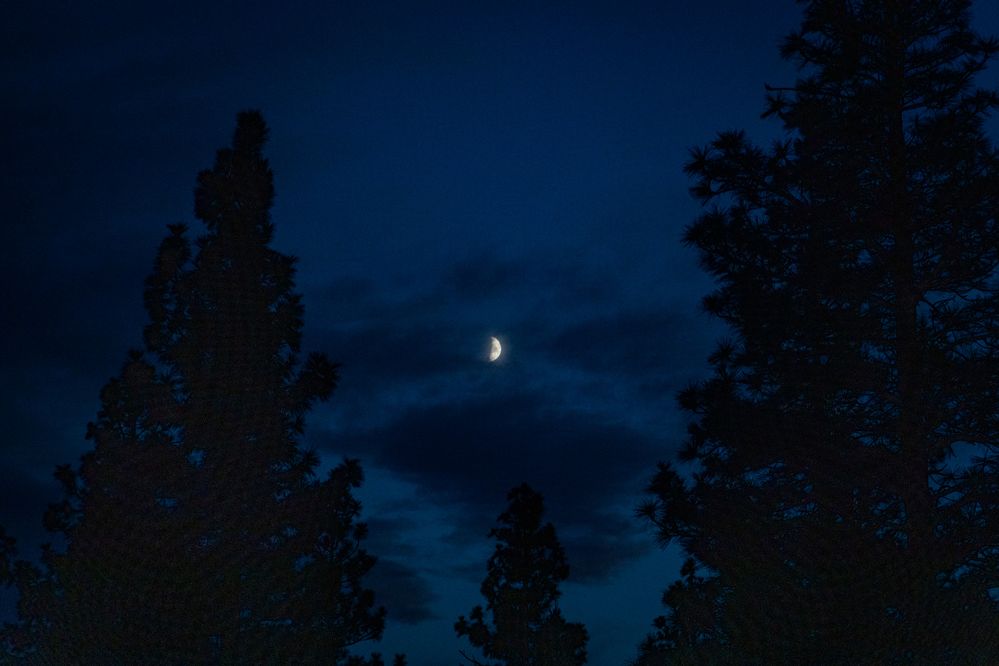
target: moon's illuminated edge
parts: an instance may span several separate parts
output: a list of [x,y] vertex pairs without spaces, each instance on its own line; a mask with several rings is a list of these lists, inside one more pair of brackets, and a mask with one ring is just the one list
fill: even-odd
[[502,353],[502,347],[499,341],[496,337],[491,337],[491,343],[489,355],[489,361],[492,362],[498,359]]

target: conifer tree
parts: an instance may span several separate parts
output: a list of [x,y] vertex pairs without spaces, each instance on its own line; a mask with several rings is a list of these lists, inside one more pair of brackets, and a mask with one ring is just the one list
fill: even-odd
[[802,28],[786,40],[781,53],[800,65],[801,76],[790,89],[769,89],[767,115],[782,121],[786,136],[768,149],[753,146],[740,131],[723,133],[709,147],[694,151],[686,171],[695,179],[694,194],[711,207],[687,230],[685,241],[698,249],[703,266],[718,279],[718,290],[705,299],[706,309],[726,322],[733,334],[712,356],[713,377],[680,393],[679,403],[693,418],[680,460],[693,466],[693,479],[686,480],[669,464],[661,464],[642,512],[656,525],[662,542],[677,539],[690,558],[663,598],[668,610],[642,648],[638,663],[999,664],[999,615],[990,591],[999,588],[999,468],[999,243],[999,155],[982,127],[998,96],[973,85],[998,45],[971,32],[966,0],[814,0],[806,3]]
[[20,591],[19,623],[5,631],[5,645],[30,663],[67,664],[304,663],[349,664],[366,663],[346,653],[349,646],[381,636],[385,612],[362,582],[375,560],[360,547],[367,528],[357,521],[361,507],[351,493],[363,480],[358,462],[347,460],[324,479],[316,478],[317,456],[298,445],[310,407],[330,395],[337,381],[336,366],[320,353],[299,361],[303,308],[294,288],[294,258],[271,249],[272,174],[262,151],[268,131],[259,112],[239,113],[232,146],[218,151],[214,167],[198,174],[194,213],[207,227],[192,249],[184,225],[173,225],[160,247],[144,296],[150,321],[145,330],[146,352],[132,351],[120,374],[102,389],[102,408],[86,434],[95,444],[76,470],[65,464],[56,471],[66,496],[46,514],[46,526],[65,537],[65,550],[45,549],[42,569],[23,564],[14,571]]
[[[487,602],[485,610],[477,605],[467,618],[460,616],[454,627],[459,637],[464,636],[488,658],[508,666],[574,666],[586,663],[587,631],[581,623],[567,623],[558,608],[559,584],[568,577],[569,569],[563,549],[550,522],[542,525],[544,509],[543,497],[525,483],[508,493],[509,507],[498,518],[500,525],[490,531],[489,536],[498,542],[488,564],[488,573],[481,586],[481,593]],[[469,663],[482,663],[465,655]],[[491,621],[485,618],[488,611]]]

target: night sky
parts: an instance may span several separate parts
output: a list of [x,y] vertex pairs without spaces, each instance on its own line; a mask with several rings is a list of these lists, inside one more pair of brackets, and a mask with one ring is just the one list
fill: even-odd
[[[86,452],[85,425],[95,417],[101,385],[118,372],[129,348],[141,346],[143,282],[168,223],[187,222],[198,235],[192,196],[195,176],[231,138],[238,110],[260,108],[272,129],[268,153],[277,188],[275,249],[299,257],[298,288],[305,298],[305,351],[322,351],[342,364],[340,384],[332,399],[309,414],[304,445],[317,448],[327,469],[346,455],[360,458],[367,478],[359,494],[370,533],[365,547],[380,559],[369,581],[390,611],[384,639],[363,651],[406,652],[414,666],[456,663],[468,644],[454,636],[453,622],[475,605],[493,543],[486,538],[510,488],[525,480],[543,494],[573,569],[560,604],[567,619],[588,625],[590,664],[619,664],[632,657],[660,607],[660,594],[678,574],[678,553],[657,548],[652,532],[632,515],[657,461],[670,459],[683,440],[685,419],[674,406],[675,391],[708,373],[706,358],[722,330],[698,309],[712,283],[679,239],[698,211],[681,170],[689,149],[725,129],[742,128],[763,143],[780,130],[761,118],[765,83],[793,84],[795,70],[777,57],[778,42],[799,22],[800,10],[791,0],[707,0],[649,3],[348,3],[22,3],[5,8],[0,35],[3,134],[4,298],[0,520],[30,558],[49,537],[40,525],[44,507],[61,496],[51,471]],[[999,9],[980,1],[973,25],[982,32],[999,35]],[[495,365],[484,360],[490,335],[502,340],[505,353]],[[996,66],[981,81],[995,86]]]

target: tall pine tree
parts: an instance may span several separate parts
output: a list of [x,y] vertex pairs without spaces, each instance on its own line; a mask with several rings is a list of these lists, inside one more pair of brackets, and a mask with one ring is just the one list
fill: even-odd
[[663,597],[669,611],[643,646],[638,663],[999,664],[999,614],[989,591],[999,587],[999,278],[999,155],[982,128],[998,97],[973,85],[998,45],[971,32],[967,0],[815,0],[806,3],[802,29],[787,39],[781,53],[799,64],[802,74],[792,88],[771,90],[767,114],[782,121],[786,137],[767,150],[752,146],[741,132],[723,133],[707,148],[695,151],[686,171],[695,179],[694,194],[711,207],[685,233],[720,286],[705,302],[706,309],[729,324],[733,336],[712,355],[713,377],[680,393],[680,405],[694,417],[680,459],[694,467],[692,482],[664,463],[650,486],[651,500],[643,509],[665,543],[677,538],[689,557],[678,580]]
[[[507,666],[576,666],[586,663],[587,631],[581,623],[566,623],[556,603],[560,595],[559,584],[569,576],[569,565],[551,522],[542,525],[544,506],[542,496],[525,483],[508,493],[509,507],[499,517],[500,526],[492,529],[489,536],[497,540],[495,551],[488,563],[488,572],[480,590],[487,603],[486,610],[477,605],[467,618],[460,616],[454,627],[459,637],[464,636],[487,657]],[[475,665],[483,663],[465,654],[467,660]],[[491,623],[485,616],[487,610],[491,615]]]
[[348,663],[347,647],[381,635],[385,616],[362,581],[375,560],[360,547],[366,527],[356,521],[361,507],[351,493],[363,480],[357,461],[347,461],[323,479],[316,478],[317,457],[298,445],[309,407],[330,395],[337,381],[336,367],[321,353],[298,359],[304,308],[294,290],[294,258],[271,249],[272,173],[262,153],[268,128],[258,112],[240,113],[232,146],[218,151],[214,167],[198,175],[194,213],[207,227],[193,253],[184,225],[171,225],[146,284],[145,303],[151,320],[145,330],[146,353],[132,351],[122,371],[102,390],[102,409],[86,434],[95,444],[76,471],[65,465],[56,471],[66,496],[46,514],[46,527],[65,536],[65,551],[45,550],[42,569],[22,565],[14,571],[21,591],[20,623],[6,631],[6,645],[30,662],[47,664]]

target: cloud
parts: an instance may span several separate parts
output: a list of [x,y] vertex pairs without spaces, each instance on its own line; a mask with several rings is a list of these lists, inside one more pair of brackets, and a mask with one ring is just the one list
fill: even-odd
[[415,547],[402,538],[403,533],[408,532],[418,527],[417,521],[410,517],[390,514],[391,507],[381,506],[382,513],[369,518],[365,517],[362,521],[368,525],[368,535],[364,545],[368,551],[377,556],[387,553],[391,553],[395,556],[412,556],[418,551]]
[[[571,536],[571,545],[581,579],[595,579],[610,575],[619,564],[645,552],[631,543],[632,535],[622,521],[630,520],[630,512],[641,491],[641,480],[663,454],[658,438],[622,424],[603,420],[593,414],[555,408],[540,395],[511,393],[408,409],[391,422],[367,431],[327,438],[326,444],[357,455],[415,485],[430,502],[454,511],[454,526],[447,540],[457,546],[480,544],[504,507],[507,490],[526,481],[545,496],[548,514],[558,530]],[[317,436],[320,448],[327,448]]]
[[591,372],[647,381],[650,376],[671,380],[678,375],[692,375],[704,367],[712,344],[713,336],[704,334],[704,324],[695,320],[694,314],[686,315],[665,309],[629,310],[579,321],[565,328],[552,339],[548,351],[553,359]]
[[649,536],[645,525],[635,518],[626,510],[615,513],[608,512],[598,517],[586,531],[560,535],[570,566],[570,581],[578,583],[602,582],[614,576],[626,564],[636,560],[655,550],[655,543]]
[[509,394],[408,410],[399,419],[380,430],[360,436],[363,443],[372,450],[378,464],[422,482],[445,498],[473,504],[491,501],[497,491],[503,497],[508,488],[523,480],[549,486],[548,493],[559,498],[584,497],[594,503],[614,492],[651,453],[654,445],[648,436],[623,426],[601,421],[586,413],[574,413],[551,408],[541,395]]
[[331,332],[324,338],[330,353],[342,363],[341,375],[351,376],[354,381],[383,386],[458,371],[475,358],[475,341],[459,327],[440,324],[400,327],[376,327]]
[[445,293],[451,293],[465,299],[474,300],[504,295],[521,286],[528,277],[529,268],[525,262],[520,261],[504,260],[489,254],[481,253],[477,257],[457,262],[444,272],[441,287]]
[[408,624],[415,624],[438,617],[430,608],[437,597],[425,579],[414,569],[395,560],[383,558],[379,558],[374,567],[366,577],[365,582],[375,593],[376,603],[386,607],[390,621]]

